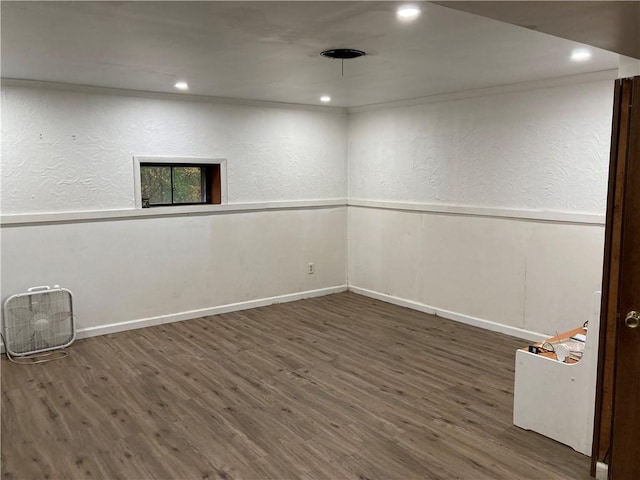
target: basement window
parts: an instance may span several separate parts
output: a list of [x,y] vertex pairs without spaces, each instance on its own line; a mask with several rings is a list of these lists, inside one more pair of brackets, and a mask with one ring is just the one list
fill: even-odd
[[225,168],[226,162],[222,159],[195,158],[189,157],[134,157],[134,167],[136,178],[136,207],[141,208],[199,205],[204,204],[220,204],[224,203]]

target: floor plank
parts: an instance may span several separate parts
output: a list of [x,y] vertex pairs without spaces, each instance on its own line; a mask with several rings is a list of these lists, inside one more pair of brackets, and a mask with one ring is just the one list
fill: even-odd
[[514,351],[526,342],[349,293],[344,293],[76,341],[67,358],[43,365],[21,366],[2,359],[2,479],[346,479],[363,480],[386,479],[588,479],[589,459],[545,437],[512,426]]

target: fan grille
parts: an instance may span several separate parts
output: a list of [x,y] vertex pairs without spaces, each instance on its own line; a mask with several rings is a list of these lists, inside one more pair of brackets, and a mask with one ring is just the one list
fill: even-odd
[[5,302],[4,313],[3,331],[7,349],[10,354],[16,356],[24,355],[62,348],[69,345],[75,338],[71,293],[64,289],[22,294],[12,296]]

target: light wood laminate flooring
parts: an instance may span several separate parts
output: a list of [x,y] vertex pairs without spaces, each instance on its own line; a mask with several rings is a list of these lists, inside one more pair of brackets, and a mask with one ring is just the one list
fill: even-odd
[[527,342],[349,293],[344,293],[76,341],[67,358],[43,365],[21,366],[2,360],[2,479],[259,479],[336,479],[373,480],[392,479],[588,479],[589,459],[554,441],[511,425],[515,350]]

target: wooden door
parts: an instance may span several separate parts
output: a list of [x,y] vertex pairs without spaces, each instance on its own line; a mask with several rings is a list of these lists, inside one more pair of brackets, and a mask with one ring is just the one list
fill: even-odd
[[594,473],[596,462],[603,461],[609,465],[609,479],[614,480],[640,479],[640,321],[631,312],[636,311],[640,316],[640,76],[632,79],[623,79],[616,82],[606,235],[600,346],[592,473]]
[[622,219],[622,233],[618,303],[618,327],[617,331],[612,442],[611,453],[611,479],[640,479],[640,77],[635,77],[626,88],[631,88],[631,100],[629,120],[628,151],[627,156]]

